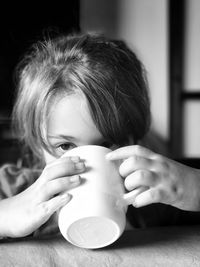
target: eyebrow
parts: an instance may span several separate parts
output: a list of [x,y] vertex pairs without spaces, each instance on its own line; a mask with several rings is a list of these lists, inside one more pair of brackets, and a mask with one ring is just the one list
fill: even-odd
[[76,139],[75,137],[61,134],[57,134],[59,135],[48,135],[48,138],[55,139],[65,139],[73,141],[77,140]]

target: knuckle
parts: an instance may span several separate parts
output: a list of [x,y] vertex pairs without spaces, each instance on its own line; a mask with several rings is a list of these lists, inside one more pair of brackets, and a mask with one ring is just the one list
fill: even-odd
[[134,168],[134,167],[136,164],[135,156],[132,156],[127,159],[125,160],[124,161],[121,165],[119,169],[120,174],[124,177],[131,172]]
[[40,211],[43,216],[45,216],[49,214],[49,207],[46,202],[44,202],[40,204]]
[[137,176],[138,174],[138,178],[143,181],[144,180],[147,178],[147,172],[143,170],[139,170]]
[[131,166],[135,166],[137,164],[138,160],[138,156],[131,156],[129,159],[129,163]]
[[150,191],[151,197],[153,202],[161,202],[161,201],[163,198],[163,191],[161,189],[157,189],[157,190]]
[[145,184],[149,186],[155,186],[157,183],[157,176],[155,175],[156,174],[148,170],[139,170],[138,172],[138,176],[139,182],[140,180],[142,184]]
[[84,167],[82,167],[82,168],[78,166],[77,168],[77,166],[78,164],[81,165],[78,163],[76,164],[72,162],[68,162],[67,164],[63,164],[62,167],[62,172],[64,177],[64,175],[66,176],[70,175],[70,176],[83,171]]
[[62,158],[62,160],[58,160],[52,164],[47,165],[44,169],[43,171],[46,176],[54,169],[59,168],[60,172],[65,173],[69,173],[75,170],[75,163],[68,159]]
[[170,181],[169,184],[169,189],[171,193],[171,194],[176,195],[180,193],[177,185],[174,181]]
[[169,164],[165,157],[164,157],[160,155],[158,157],[158,161],[160,165],[160,168],[163,170],[168,170],[169,168]]
[[62,192],[62,191],[70,188],[71,183],[70,183],[68,178],[70,177],[61,177],[63,178],[54,179],[54,180],[50,182],[48,192],[49,195],[51,195],[56,192],[57,193]]
[[59,191],[65,188],[66,184],[68,184],[68,179],[64,179],[60,178],[61,179],[56,179],[53,184],[52,187],[55,189],[59,190]]
[[51,192],[51,187],[47,186],[45,187],[43,187],[42,192],[40,192],[41,197],[44,199],[44,198],[48,198],[50,196]]
[[159,181],[159,177],[158,174],[152,171],[148,171],[146,174],[146,178],[151,186],[155,186],[158,182]]
[[138,172],[138,178],[141,182],[148,183],[148,184],[151,183],[151,184],[154,183],[155,179],[154,175],[152,175],[152,172],[147,170],[140,170],[136,171]]
[[60,173],[64,174],[70,172],[68,171],[72,171],[73,167],[73,165],[66,162],[65,164],[63,163],[58,165],[60,166],[57,165],[56,167],[59,167],[59,173]]
[[38,182],[35,187],[33,192],[34,196],[34,200],[40,200],[44,198],[46,194],[47,187],[45,186],[43,185],[45,185],[42,181],[38,181]]
[[48,198],[52,195],[53,189],[51,182],[52,181],[48,182],[38,188],[37,192],[36,196],[37,194],[37,198],[41,201],[45,201],[43,200],[50,199]]
[[68,172],[74,170],[74,164],[71,163],[71,162],[68,162],[61,164],[61,167],[63,171],[64,172]]

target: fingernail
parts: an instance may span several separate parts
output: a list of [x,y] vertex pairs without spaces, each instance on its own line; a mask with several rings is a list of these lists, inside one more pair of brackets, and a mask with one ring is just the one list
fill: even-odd
[[80,176],[79,175],[75,175],[70,177],[70,182],[72,183],[76,183],[80,181]]
[[71,195],[67,193],[66,193],[62,195],[61,198],[62,202],[69,201],[67,200],[71,199]]
[[83,170],[85,168],[85,164],[83,162],[79,162],[75,164],[75,168],[78,170]]

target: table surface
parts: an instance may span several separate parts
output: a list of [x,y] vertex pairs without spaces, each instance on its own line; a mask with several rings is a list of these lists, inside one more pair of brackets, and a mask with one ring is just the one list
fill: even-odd
[[113,244],[104,248],[95,250],[81,249],[70,244],[60,236],[36,239],[24,239],[8,241],[5,240],[0,242],[0,267],[17,266],[62,266],[70,266],[87,267],[93,266],[97,267],[108,266],[132,267],[130,266],[145,267],[170,266],[177,267],[175,266],[187,267],[200,266],[200,226],[183,226],[181,227],[165,227],[142,229],[136,229],[124,232],[122,236]]

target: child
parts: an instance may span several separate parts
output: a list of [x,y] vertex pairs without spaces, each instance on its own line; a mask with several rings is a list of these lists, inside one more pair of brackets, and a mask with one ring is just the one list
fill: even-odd
[[[107,160],[123,159],[119,171],[124,180],[126,189],[134,194],[132,202],[135,207],[140,207],[154,203],[164,203],[185,210],[200,211],[200,197],[199,193],[200,179],[200,171],[177,163],[136,144],[143,138],[149,129],[150,121],[150,105],[145,71],[141,63],[134,53],[121,41],[111,40],[100,35],[90,34],[80,34],[69,36],[63,36],[36,44],[30,53],[25,56],[19,67],[19,80],[17,97],[13,112],[13,116],[19,138],[32,154],[34,159],[34,165],[30,168],[19,168],[7,165],[2,167],[0,184],[1,188],[0,215],[0,237],[21,237],[42,232],[48,224],[57,210],[68,202],[70,198],[66,191],[73,186],[78,186],[81,180],[80,176],[85,169],[84,163],[77,157],[69,158],[60,158],[64,152],[77,146],[92,144],[109,147],[114,151],[107,155]],[[139,213],[137,216],[133,215],[133,224],[145,225],[145,218]],[[54,232],[53,222],[46,232]],[[132,214],[137,214],[136,208]]]

